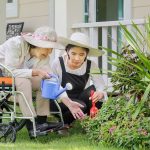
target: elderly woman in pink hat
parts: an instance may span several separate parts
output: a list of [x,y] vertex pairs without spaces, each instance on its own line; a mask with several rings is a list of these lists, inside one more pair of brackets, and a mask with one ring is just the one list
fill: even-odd
[[[47,116],[49,115],[49,101],[44,100],[41,96],[40,83],[41,78],[49,78],[50,67],[49,62],[49,55],[52,51],[54,49],[61,49],[64,47],[58,43],[57,40],[57,36],[55,31],[46,26],[38,28],[34,33],[28,33],[21,36],[17,36],[9,39],[4,44],[0,45],[0,63],[1,63],[9,68],[13,73],[15,77],[15,81],[16,89],[21,92],[23,92],[35,117],[36,118],[37,116],[37,126],[38,130],[42,130],[43,128],[44,127],[48,128],[46,129],[52,128],[57,126],[57,122],[56,124],[52,124],[46,123]],[[72,114],[79,112],[82,114],[80,107],[83,107],[79,104],[64,98],[63,102],[71,111]],[[22,98],[19,94],[17,98],[22,112],[25,117],[31,116],[31,114],[28,108]],[[33,105],[32,100],[32,90],[36,90],[36,112]],[[29,132],[29,133],[33,133],[32,122],[29,120],[27,120],[27,128]],[[43,123],[48,125],[47,126],[43,126],[42,125]]]
[[[85,114],[89,115],[91,106],[91,100],[89,100],[90,95],[90,91],[93,90],[95,91],[92,97],[93,101],[95,101],[98,108],[100,108],[102,104],[102,102],[106,100],[107,98],[107,94],[105,91],[105,85],[103,80],[100,74],[90,74],[90,70],[98,67],[95,62],[92,61],[87,58],[89,56],[97,56],[95,57],[101,56],[104,52],[99,50],[99,49],[92,47],[89,45],[90,41],[89,42],[89,37],[87,36],[83,33],[79,32],[76,32],[71,35],[70,39],[65,38],[60,36],[58,41],[59,41],[65,45],[66,47],[66,54],[65,54],[61,57],[57,58],[53,63],[52,67],[52,71],[56,74],[57,74],[61,83],[62,87],[64,87],[68,82],[72,84],[73,87],[72,90],[69,90],[60,95],[61,100],[68,98],[76,102],[78,102],[84,106],[84,108],[82,109]],[[64,121],[66,124],[70,124],[75,119],[73,118],[78,118],[79,115],[80,117],[80,112],[77,113],[72,115],[67,107],[62,103],[60,105],[62,110]],[[55,110],[57,109],[52,103],[51,105],[51,109]]]

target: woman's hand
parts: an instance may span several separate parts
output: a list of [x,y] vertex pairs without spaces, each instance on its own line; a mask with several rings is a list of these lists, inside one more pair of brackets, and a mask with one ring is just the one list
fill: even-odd
[[70,104],[69,107],[68,107],[72,114],[75,119],[82,119],[86,116],[85,115],[81,109],[81,107],[85,107],[84,106],[77,102],[71,101],[70,100]]
[[39,69],[32,69],[32,76],[38,76],[44,79],[46,78],[50,78],[49,73],[46,71]]
[[77,102],[73,101],[68,98],[64,98],[63,100],[62,98],[62,101],[69,109],[75,119],[82,119],[86,116],[85,115],[81,109],[81,108],[85,107],[84,106]]
[[90,97],[89,99],[91,100],[92,99],[95,103],[96,102],[104,98],[104,93],[99,91],[95,91],[92,97],[93,98]]

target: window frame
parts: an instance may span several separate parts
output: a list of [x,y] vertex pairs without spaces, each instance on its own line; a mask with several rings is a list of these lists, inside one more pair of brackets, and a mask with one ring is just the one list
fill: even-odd
[[9,18],[14,17],[18,17],[18,0],[12,0],[12,3],[10,3],[6,2],[6,17]]

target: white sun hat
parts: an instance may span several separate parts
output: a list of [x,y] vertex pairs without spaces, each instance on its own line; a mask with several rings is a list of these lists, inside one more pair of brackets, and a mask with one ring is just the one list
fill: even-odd
[[49,27],[47,26],[43,26],[38,28],[37,28],[34,33],[23,33],[22,36],[27,42],[35,46],[42,48],[51,48],[60,49],[64,49],[64,46],[59,43],[58,43],[57,39],[57,35],[55,31]]
[[89,50],[89,51],[88,55],[91,56],[100,56],[104,54],[104,53],[103,51],[98,49],[99,48],[95,48],[91,46],[90,45],[90,41],[88,36],[83,33],[79,32],[76,32],[72,34],[70,38],[70,39],[63,37],[58,37],[58,42],[62,43],[65,47],[66,46],[69,44],[76,46],[82,47],[84,48],[88,48]]

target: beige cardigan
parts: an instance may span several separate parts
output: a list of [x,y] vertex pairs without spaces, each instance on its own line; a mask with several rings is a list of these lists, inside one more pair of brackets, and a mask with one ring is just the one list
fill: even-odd
[[34,57],[31,60],[30,58],[29,49],[29,45],[21,36],[17,36],[12,38],[11,38],[1,45],[0,46],[0,63],[1,63],[7,67],[14,73],[15,77],[20,77],[31,78],[32,76],[32,68],[40,68],[44,66],[49,66],[49,57],[44,60],[41,60]]

